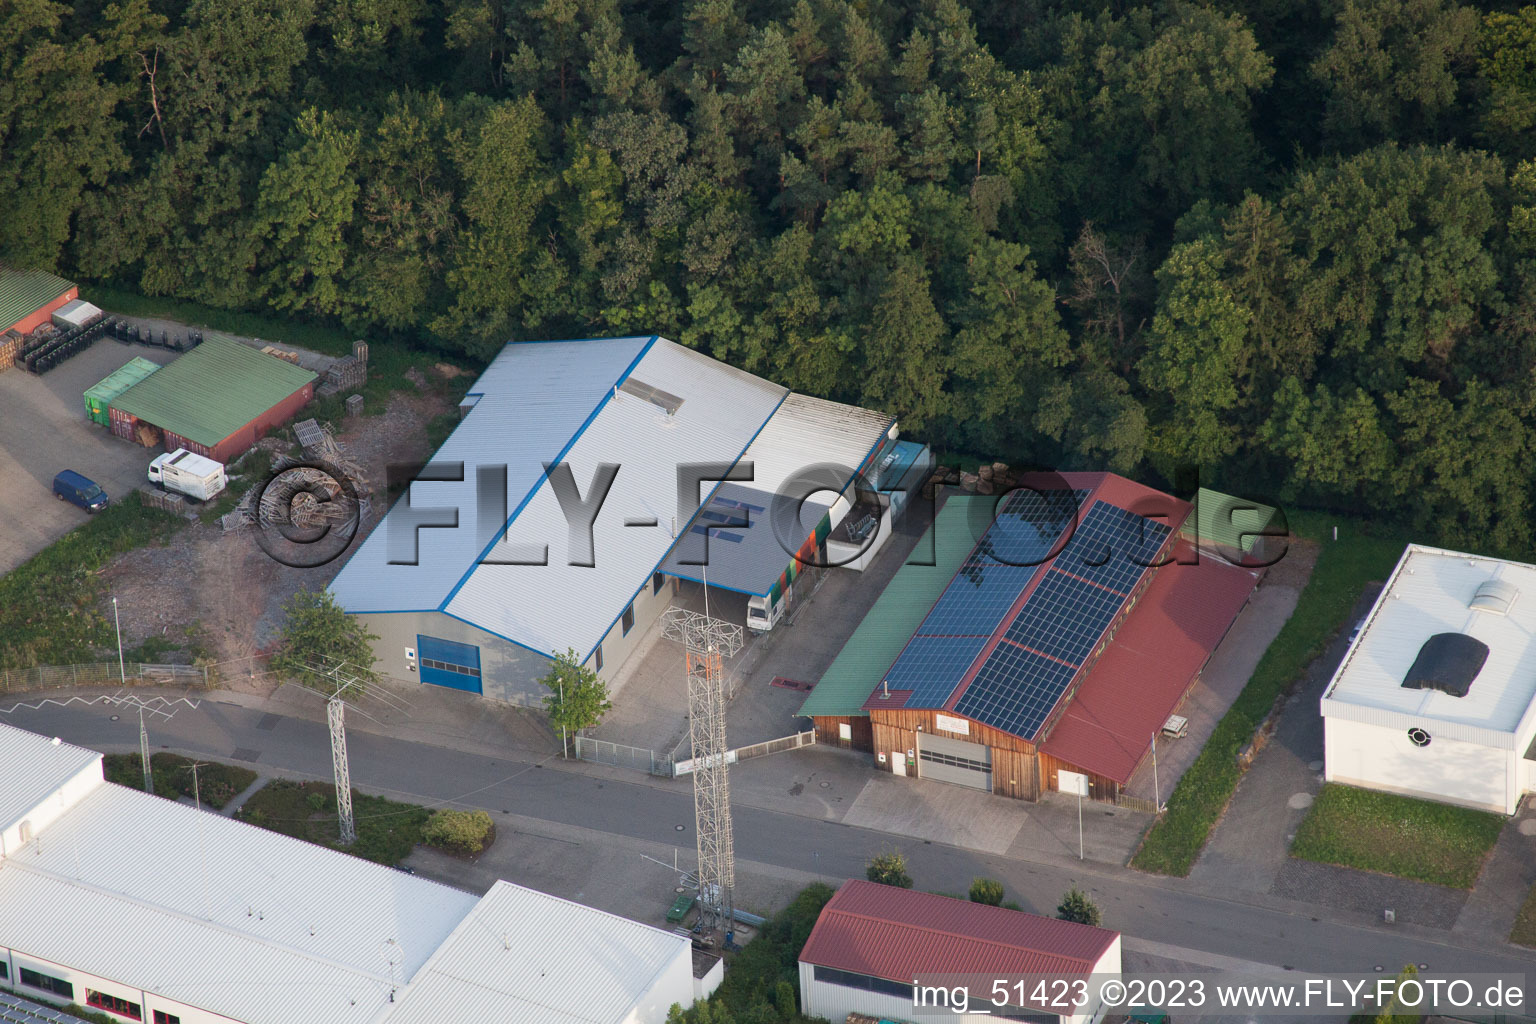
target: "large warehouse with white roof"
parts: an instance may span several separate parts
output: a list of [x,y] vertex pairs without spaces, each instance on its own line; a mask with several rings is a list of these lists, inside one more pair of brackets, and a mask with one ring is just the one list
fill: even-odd
[[1417,545],[1408,546],[1321,699],[1328,780],[1513,814],[1523,794],[1536,787],[1536,566]]
[[[932,466],[925,447],[897,441],[895,421],[883,414],[803,396],[659,337],[508,344],[469,391],[461,424],[331,584],[338,602],[377,635],[378,669],[394,678],[454,687],[512,703],[537,704],[552,655],[571,651],[611,684],[647,629],[672,601],[676,579],[697,580],[748,596],[744,626],[769,629],[789,600],[801,562],[820,559],[847,518],[866,525],[869,540],[844,546],[849,553],[884,542],[871,510],[899,507]],[[772,498],[812,467],[826,488],[793,508]],[[576,494],[559,495],[546,466],[568,465]],[[853,486],[859,470],[876,477],[886,470],[874,493]],[[584,505],[591,532],[568,524],[583,520],[573,506]],[[718,481],[733,466],[742,479]],[[691,488],[680,482],[691,471],[699,481]]]
[[514,1020],[524,1024],[662,1024],[672,1003],[691,1005],[697,991],[687,938],[501,881],[482,897],[103,780],[101,754],[0,724],[0,984],[32,999],[86,1005],[148,1024],[474,1024]]

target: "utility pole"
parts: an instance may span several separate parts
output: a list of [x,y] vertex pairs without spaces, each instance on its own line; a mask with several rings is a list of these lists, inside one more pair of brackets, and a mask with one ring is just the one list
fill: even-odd
[[684,646],[696,823],[700,917],[699,930],[705,934],[719,928],[726,943],[732,941],[734,926],[734,850],[727,763],[725,680],[723,658],[734,656],[744,644],[742,627],[708,616],[706,581],[706,612],[702,614],[677,607],[669,608],[663,618],[663,637],[681,642]]
[[126,687],[125,667],[118,610],[118,600],[114,594],[112,601],[114,612],[114,621],[120,665],[120,685]]
[[144,787],[146,793],[153,795],[154,790],[147,736],[144,720],[144,705],[140,702],[138,706],[139,730],[139,737]]
[[345,704],[340,694],[349,684],[345,684],[327,701],[327,717],[330,731],[339,822],[340,842],[344,845],[351,845],[356,839],[345,732]]

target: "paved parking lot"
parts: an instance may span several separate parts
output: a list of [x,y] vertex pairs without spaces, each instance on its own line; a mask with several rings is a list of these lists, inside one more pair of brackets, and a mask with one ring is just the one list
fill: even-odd
[[0,373],[0,574],[11,570],[89,518],[86,512],[52,497],[52,479],[62,469],[74,469],[96,482],[115,500],[145,482],[147,466],[157,452],[119,439],[85,417],[82,393],[138,355],[164,365],[178,354],[105,339],[40,377],[15,367]]

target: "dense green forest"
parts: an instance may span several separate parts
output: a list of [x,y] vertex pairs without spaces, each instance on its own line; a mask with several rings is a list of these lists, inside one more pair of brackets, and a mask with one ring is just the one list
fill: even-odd
[[0,23],[0,259],[208,304],[332,321],[370,337],[488,357],[505,339],[659,332],[798,389],[897,412],[905,430],[947,448],[1065,468],[1105,468],[1170,480],[1189,467],[1232,489],[1320,507],[1367,510],[1485,550],[1528,547],[1536,401],[1536,7],[1446,0],[671,0],[4,0]]

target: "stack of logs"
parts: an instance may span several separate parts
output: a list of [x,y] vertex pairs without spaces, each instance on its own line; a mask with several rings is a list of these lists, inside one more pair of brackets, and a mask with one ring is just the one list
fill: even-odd
[[986,495],[1006,493],[1019,485],[1019,474],[1003,461],[982,465],[974,472],[962,471],[952,467],[939,467],[928,482],[928,490],[933,491],[942,486],[956,486],[965,492]]

